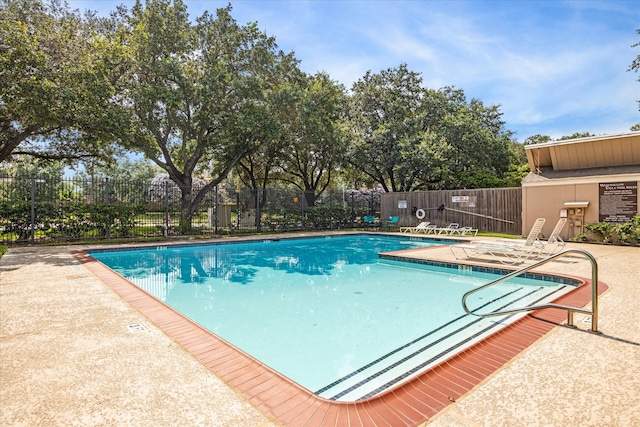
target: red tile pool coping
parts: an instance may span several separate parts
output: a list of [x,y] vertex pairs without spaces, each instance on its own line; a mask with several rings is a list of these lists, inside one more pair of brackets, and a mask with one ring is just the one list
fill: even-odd
[[[528,315],[416,377],[377,396],[355,402],[340,402],[324,399],[297,384],[188,319],[94,259],[84,251],[75,251],[74,255],[83,265],[168,336],[191,354],[221,379],[251,402],[270,419],[287,426],[393,426],[415,426],[425,422],[480,383],[555,327],[566,320],[566,311],[557,309],[542,309]],[[576,278],[584,284],[554,302],[561,304],[582,307],[591,301],[591,280]],[[601,281],[598,285],[600,294],[608,288]]]

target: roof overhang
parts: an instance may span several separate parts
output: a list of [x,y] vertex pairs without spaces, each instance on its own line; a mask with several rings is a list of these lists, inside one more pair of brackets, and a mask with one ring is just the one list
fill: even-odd
[[531,172],[540,173],[543,168],[550,168],[554,171],[586,169],[640,164],[640,132],[625,133],[556,141],[524,146]]

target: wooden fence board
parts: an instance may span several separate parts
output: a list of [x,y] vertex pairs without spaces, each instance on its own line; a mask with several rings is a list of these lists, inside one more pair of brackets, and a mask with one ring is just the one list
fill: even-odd
[[466,226],[477,228],[482,231],[520,235],[522,228],[522,188],[510,188],[426,191],[422,192],[406,192],[384,193],[381,197],[381,218],[392,216],[399,216],[399,226],[414,226],[421,222],[415,215],[415,209],[424,209],[425,217],[422,221],[428,221],[439,226],[445,226],[451,223],[457,223],[462,227]]

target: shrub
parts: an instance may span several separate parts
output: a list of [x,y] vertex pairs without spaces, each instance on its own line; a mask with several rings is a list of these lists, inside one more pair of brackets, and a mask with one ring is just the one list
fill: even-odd
[[[4,233],[14,235],[16,241],[26,241],[30,239],[31,234],[32,212],[30,203],[23,201],[4,201],[0,203],[0,229]],[[40,231],[49,229],[57,216],[57,211],[50,203],[35,203],[33,211],[34,215],[34,233]]]
[[635,245],[640,244],[640,215],[637,215],[629,222],[618,224],[611,224],[606,222],[602,222],[585,225],[586,233],[581,233],[572,240],[577,241],[600,243],[630,244]]

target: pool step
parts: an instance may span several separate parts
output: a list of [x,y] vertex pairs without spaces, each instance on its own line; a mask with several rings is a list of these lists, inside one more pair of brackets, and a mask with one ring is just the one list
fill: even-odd
[[[374,396],[432,367],[525,315],[523,314],[486,318],[465,314],[441,326],[386,354],[355,371],[316,391],[316,394],[329,399],[341,401],[352,401],[364,399]],[[559,288],[521,286],[500,297],[493,299],[476,310],[482,313],[526,306],[554,300],[562,293],[568,291],[564,285]]]

